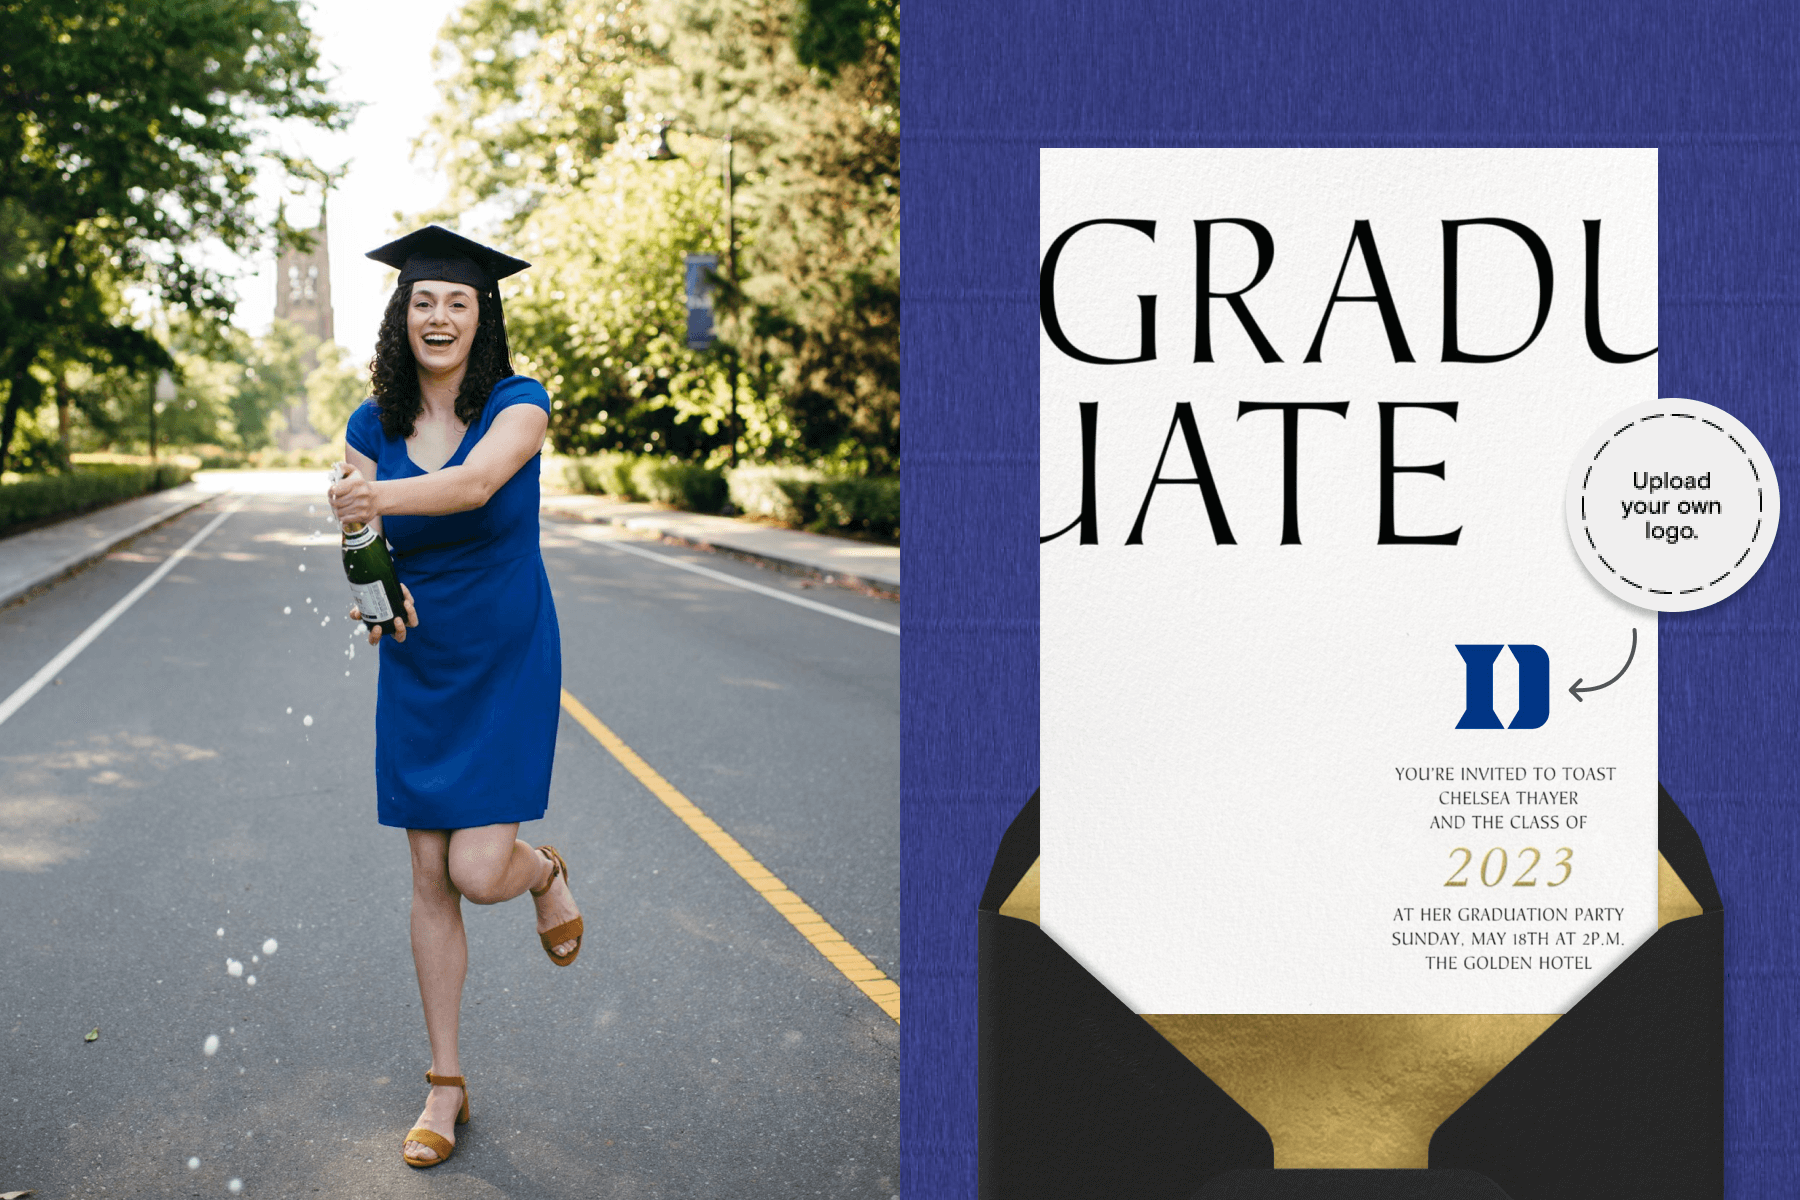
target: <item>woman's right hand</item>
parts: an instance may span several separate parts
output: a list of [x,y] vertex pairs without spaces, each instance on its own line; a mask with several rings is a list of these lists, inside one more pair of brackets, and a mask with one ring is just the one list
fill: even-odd
[[373,487],[357,468],[347,462],[339,462],[334,469],[336,477],[328,488],[327,497],[335,518],[341,523],[368,524],[378,516]]
[[[405,605],[404,620],[397,628],[393,636],[397,642],[403,643],[406,639],[406,630],[410,627],[416,627],[418,623],[415,606],[409,590],[404,583],[400,583]],[[368,645],[377,646],[384,631],[385,625],[368,626]],[[353,604],[349,614],[352,620],[361,620],[362,616],[359,606]]]

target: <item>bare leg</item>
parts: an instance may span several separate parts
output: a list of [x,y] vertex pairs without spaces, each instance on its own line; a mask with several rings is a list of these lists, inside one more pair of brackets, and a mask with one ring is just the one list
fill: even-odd
[[[549,860],[530,845],[516,837],[517,823],[453,830],[449,837],[448,870],[455,887],[471,901],[483,904],[501,903],[533,889],[543,889],[553,868]],[[580,914],[566,883],[560,876],[543,896],[535,897],[538,932],[547,931]],[[574,948],[574,940],[556,946],[558,954],[565,954]]]
[[[460,1000],[467,968],[467,945],[460,906],[461,896],[451,879],[448,856],[452,832],[440,830],[408,830],[413,876],[411,941],[432,1058],[431,1073],[442,1075],[461,1075],[458,1044]],[[455,1120],[463,1099],[462,1089],[433,1086],[418,1124],[454,1143]],[[436,1159],[436,1151],[410,1140],[403,1151],[414,1158]]]

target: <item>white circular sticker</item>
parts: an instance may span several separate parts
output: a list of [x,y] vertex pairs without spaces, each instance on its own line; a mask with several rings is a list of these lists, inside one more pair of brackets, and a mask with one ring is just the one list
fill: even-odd
[[1627,408],[1596,431],[1571,469],[1566,498],[1566,522],[1578,557],[1603,588],[1634,606],[1666,612],[1690,611],[1719,602],[1739,590],[1764,563],[1776,532],[1779,514],[1779,488],[1767,452],[1744,425],[1717,407],[1687,399],[1661,399]]

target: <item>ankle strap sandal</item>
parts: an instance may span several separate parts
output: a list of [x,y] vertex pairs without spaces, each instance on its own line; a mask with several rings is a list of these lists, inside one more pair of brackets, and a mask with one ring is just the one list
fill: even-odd
[[[453,1153],[455,1144],[432,1130],[419,1126],[410,1130],[403,1140],[402,1157],[408,1165],[417,1168],[427,1168],[446,1161]],[[434,1086],[456,1087],[462,1089],[463,1097],[456,1124],[466,1124],[470,1118],[470,1111],[468,1091],[464,1077],[434,1074],[428,1070],[425,1074],[427,1081]],[[412,1157],[405,1152],[405,1142],[414,1142],[424,1146],[436,1154],[435,1158],[428,1159]]]
[[[560,967],[571,965],[579,954],[583,930],[582,917],[576,917],[540,934],[540,941],[546,953],[553,963]],[[532,889],[530,893],[534,897],[546,894],[559,874],[564,878],[566,884],[570,881],[569,872],[562,858],[553,846],[545,845],[537,848],[552,862],[552,873],[542,889]],[[572,940],[577,944],[567,955],[559,956],[552,949],[560,944]]]

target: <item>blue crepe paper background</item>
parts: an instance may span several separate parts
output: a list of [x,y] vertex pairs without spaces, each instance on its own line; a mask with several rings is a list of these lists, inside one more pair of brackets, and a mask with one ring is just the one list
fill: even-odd
[[1796,795],[1796,572],[1800,557],[1800,471],[1795,471],[1800,250],[1796,6],[1695,4],[1139,3],[906,0],[903,30],[903,389],[905,422],[902,839],[905,1016],[902,1028],[902,1185],[908,1200],[976,1195],[976,905],[1000,832],[1037,784],[1037,152],[1040,146],[1654,146],[1660,148],[1660,393],[1713,402],[1740,417],[1767,446],[1787,491],[1790,515],[1760,576],[1733,598],[1695,614],[1664,616],[1661,627],[1661,777],[1701,834],[1727,907],[1727,1196],[1785,1198],[1795,1194],[1800,990],[1796,976],[1800,797]]

